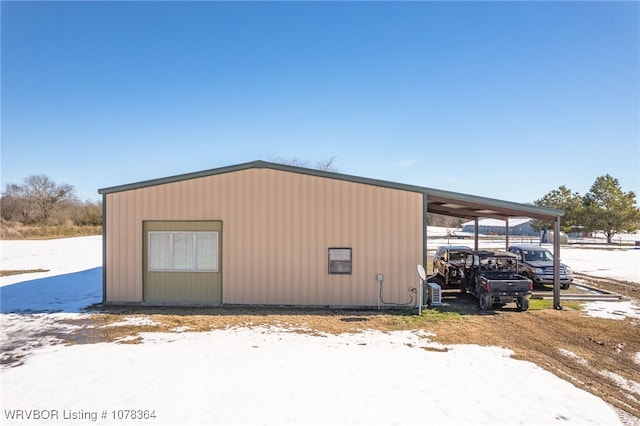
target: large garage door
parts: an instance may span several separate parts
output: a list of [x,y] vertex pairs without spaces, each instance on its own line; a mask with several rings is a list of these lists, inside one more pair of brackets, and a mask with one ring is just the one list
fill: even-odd
[[143,263],[144,270],[143,285],[143,301],[148,304],[179,304],[202,305],[218,305],[222,303],[222,251],[222,221],[145,221],[143,225],[144,234]]

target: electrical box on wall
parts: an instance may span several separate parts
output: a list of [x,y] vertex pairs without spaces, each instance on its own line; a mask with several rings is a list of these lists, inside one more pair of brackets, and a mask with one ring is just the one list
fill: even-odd
[[376,275],[376,279],[378,282],[382,282],[384,279],[384,275],[382,274],[378,274]]

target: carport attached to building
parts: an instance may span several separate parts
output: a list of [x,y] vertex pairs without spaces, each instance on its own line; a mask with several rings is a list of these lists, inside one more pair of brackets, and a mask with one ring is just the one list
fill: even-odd
[[[560,235],[560,218],[565,214],[562,210],[512,202],[434,189],[425,188],[427,212],[474,220],[475,237],[474,248],[478,250],[479,244],[478,231],[480,218],[490,218],[504,220],[507,229],[509,226],[509,218],[520,218],[524,217],[552,222],[554,235]],[[554,268],[554,307],[560,310],[560,282],[559,278],[560,262],[560,238],[553,240]],[[506,233],[505,250],[509,245],[509,234]]]
[[427,211],[465,218],[526,216],[559,222],[561,211],[415,186],[259,161],[103,189],[103,248],[104,302],[109,303],[214,305],[223,304],[364,307],[377,306],[378,298],[376,275],[384,274],[383,299],[410,307],[411,286],[417,286],[416,265],[425,263],[427,249]]

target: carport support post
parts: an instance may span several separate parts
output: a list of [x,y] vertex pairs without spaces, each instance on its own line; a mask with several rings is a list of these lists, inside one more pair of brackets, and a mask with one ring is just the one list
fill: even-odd
[[505,219],[505,251],[507,251],[509,246],[509,219],[507,216]]
[[479,250],[479,238],[478,233],[479,235],[479,228],[478,230],[479,224],[479,219],[480,218],[476,217],[474,219],[474,248],[475,250]]
[[554,222],[553,250],[554,257],[553,262],[553,282],[554,284],[553,289],[554,309],[561,310],[562,308],[560,302],[560,282],[559,278],[560,266],[560,217],[558,216]]
[[[424,268],[426,272],[428,269],[428,197],[426,193],[423,193],[423,252],[422,257],[424,264]],[[420,276],[419,279],[420,283],[419,288],[419,294],[417,295],[418,311],[419,316],[423,315],[422,314],[423,294],[423,282]]]

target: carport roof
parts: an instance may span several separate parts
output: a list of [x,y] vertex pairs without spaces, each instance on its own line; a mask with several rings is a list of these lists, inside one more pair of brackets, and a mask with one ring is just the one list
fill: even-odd
[[100,189],[97,191],[103,195],[170,183],[237,171],[256,168],[265,168],[347,181],[426,194],[428,212],[463,218],[472,219],[483,217],[502,219],[510,217],[526,217],[543,220],[554,221],[565,213],[561,210],[459,193],[419,186],[385,181],[338,173],[262,161],[255,161],[246,163],[196,172]]

